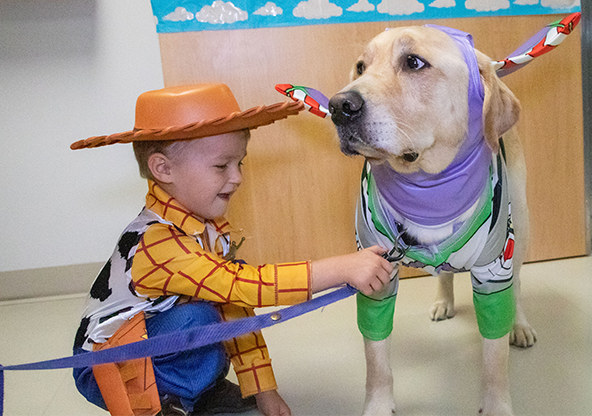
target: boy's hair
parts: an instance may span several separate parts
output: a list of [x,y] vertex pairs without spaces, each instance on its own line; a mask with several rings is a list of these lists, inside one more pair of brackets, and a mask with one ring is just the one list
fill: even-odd
[[[148,161],[151,155],[157,153],[161,153],[170,158],[173,158],[182,152],[186,145],[192,141],[191,139],[187,140],[182,140],[140,141],[134,141],[132,144],[134,153],[138,164],[140,176],[145,179],[156,181],[148,165]],[[248,141],[250,138],[250,129],[245,129],[242,130],[245,134]]]

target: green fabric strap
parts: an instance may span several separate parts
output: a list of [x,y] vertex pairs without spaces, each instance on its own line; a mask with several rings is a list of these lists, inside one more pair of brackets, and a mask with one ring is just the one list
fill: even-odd
[[487,339],[497,339],[502,337],[509,333],[513,327],[515,316],[515,305],[513,285],[502,291],[490,294],[481,294],[473,291],[473,300],[475,308],[479,330],[482,336]]
[[[489,339],[498,339],[510,332],[514,324],[515,312],[515,306],[513,290],[513,285],[504,290],[490,295],[474,292],[473,297],[479,330],[483,337]],[[358,292],[357,297],[357,314],[358,328],[364,337],[373,341],[379,341],[387,338],[392,332],[394,320],[394,312],[396,300],[396,295],[382,300],[374,300]]]
[[357,295],[357,315],[358,327],[363,336],[368,339],[374,341],[379,341],[387,338],[391,333],[393,328],[394,314],[396,295],[380,300],[376,300],[368,297],[359,292]]

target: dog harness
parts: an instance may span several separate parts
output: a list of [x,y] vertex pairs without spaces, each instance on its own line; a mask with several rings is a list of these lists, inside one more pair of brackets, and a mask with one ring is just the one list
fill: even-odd
[[[389,254],[390,260],[397,262],[389,287],[369,297],[358,293],[358,326],[365,337],[372,340],[383,340],[392,332],[394,308],[398,287],[398,264],[423,269],[435,275],[443,271],[458,272],[471,271],[474,303],[480,332],[485,338],[496,339],[508,333],[513,325],[515,311],[512,282],[512,262],[514,243],[504,157],[492,153],[485,140],[482,130],[482,117],[484,94],[471,36],[464,32],[445,27],[428,25],[449,34],[460,49],[469,70],[469,86],[468,90],[469,118],[468,132],[458,154],[449,167],[439,174],[428,174],[422,171],[409,174],[396,173],[387,163],[377,164],[366,162],[362,175],[360,196],[357,209],[356,235],[359,248],[365,248],[375,244],[393,248]],[[449,224],[472,207],[474,211],[469,219],[454,225],[451,237],[431,245],[421,245],[406,233],[401,218],[425,228]]]

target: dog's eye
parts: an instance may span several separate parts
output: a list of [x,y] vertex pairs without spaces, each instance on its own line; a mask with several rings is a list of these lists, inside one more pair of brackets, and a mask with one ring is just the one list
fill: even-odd
[[364,62],[362,61],[358,61],[356,65],[356,72],[358,76],[362,75],[364,72],[366,68],[366,66]]
[[419,57],[415,55],[408,55],[406,58],[406,64],[408,68],[415,70],[419,70],[427,66],[429,64],[423,60]]

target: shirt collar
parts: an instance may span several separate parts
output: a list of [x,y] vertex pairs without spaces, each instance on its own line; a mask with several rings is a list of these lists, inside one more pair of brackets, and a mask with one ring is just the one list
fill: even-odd
[[[194,235],[203,234],[205,228],[205,224],[179,203],[176,199],[171,196],[153,181],[148,180],[149,190],[146,196],[146,207],[157,214],[163,219],[172,223],[188,235]],[[230,233],[230,225],[225,218],[221,217],[214,220],[206,221],[211,224],[219,234],[224,235]]]

